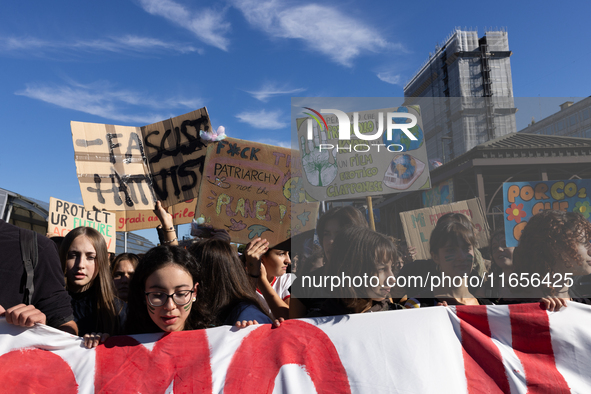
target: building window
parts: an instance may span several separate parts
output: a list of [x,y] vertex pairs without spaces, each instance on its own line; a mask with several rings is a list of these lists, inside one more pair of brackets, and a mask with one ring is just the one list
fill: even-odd
[[556,123],[557,132],[558,131],[559,131],[563,130],[565,126],[565,121],[563,120],[561,120]]
[[575,114],[571,116],[569,120],[570,124],[570,126],[574,126],[577,123],[576,114]]

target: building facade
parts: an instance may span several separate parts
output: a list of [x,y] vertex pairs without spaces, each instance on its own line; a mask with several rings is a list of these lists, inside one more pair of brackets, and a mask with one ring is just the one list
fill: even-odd
[[556,113],[545,118],[537,122],[533,122],[518,132],[523,133],[542,135],[550,135],[576,137],[591,138],[591,96],[575,103],[571,101],[567,101],[560,105],[560,110]]
[[507,31],[488,31],[479,39],[477,31],[468,31],[456,29],[435,52],[431,54],[428,60],[404,87],[405,105],[420,105],[429,159],[438,159],[444,162],[449,161],[478,145],[487,141],[516,131],[515,113],[510,62],[511,53],[508,43]]

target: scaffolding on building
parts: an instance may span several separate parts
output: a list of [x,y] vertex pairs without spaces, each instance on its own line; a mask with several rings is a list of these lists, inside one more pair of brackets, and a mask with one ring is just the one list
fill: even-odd
[[436,50],[404,87],[405,105],[419,104],[421,108],[429,158],[442,158],[445,163],[477,145],[500,136],[516,132],[515,114],[509,56],[511,56],[506,29],[486,31],[483,37],[479,38],[477,29],[464,29],[456,28],[446,39],[443,45],[437,45]]

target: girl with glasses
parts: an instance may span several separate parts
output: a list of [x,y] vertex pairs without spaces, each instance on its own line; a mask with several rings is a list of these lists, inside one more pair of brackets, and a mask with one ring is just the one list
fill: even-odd
[[168,245],[153,248],[147,252],[137,267],[131,282],[128,301],[129,313],[128,323],[126,327],[127,334],[151,333],[163,331],[168,332],[205,328],[209,326],[209,317],[202,305],[200,298],[199,283],[201,272],[201,267],[192,255],[181,247]]

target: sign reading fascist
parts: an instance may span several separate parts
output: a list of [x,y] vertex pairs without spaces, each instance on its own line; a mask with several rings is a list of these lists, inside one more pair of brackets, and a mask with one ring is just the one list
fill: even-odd
[[200,138],[200,130],[209,131],[211,126],[206,107],[198,110],[170,119],[142,127],[116,126],[112,125],[76,122],[71,122],[77,172],[84,204],[87,208],[106,209],[112,211],[153,209],[156,200],[160,200],[164,206],[171,206],[197,197],[202,175],[206,149]]

